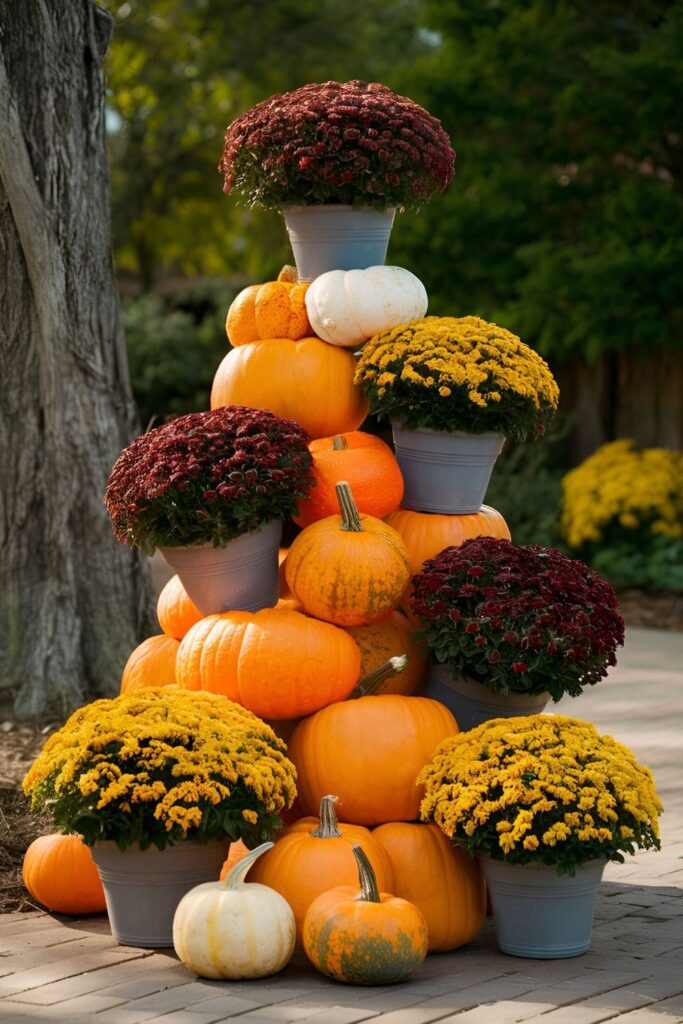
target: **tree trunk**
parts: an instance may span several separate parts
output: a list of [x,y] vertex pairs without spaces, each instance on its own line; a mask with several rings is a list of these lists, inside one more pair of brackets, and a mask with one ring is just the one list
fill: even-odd
[[102,501],[105,484],[115,457],[137,430],[111,255],[109,189],[105,142],[103,61],[114,21],[89,0],[0,0],[0,346],[3,364],[0,403],[0,687],[16,689],[15,709],[20,718],[68,711],[89,696],[116,694],[126,657],[143,636],[154,631],[149,573],[142,557],[116,542]]

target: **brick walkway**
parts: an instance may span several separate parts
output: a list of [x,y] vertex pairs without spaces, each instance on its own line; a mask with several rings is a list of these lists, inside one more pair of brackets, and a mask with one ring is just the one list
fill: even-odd
[[663,820],[664,850],[631,858],[625,865],[609,865],[598,904],[591,951],[583,957],[562,961],[536,961],[508,957],[496,951],[490,920],[473,944],[451,954],[430,956],[414,979],[400,986],[364,989],[335,984],[314,973],[299,955],[282,974],[261,981],[232,983],[201,981],[181,966],[171,952],[147,952],[114,945],[104,917],[76,921],[40,913],[8,915],[0,920],[0,1021],[4,1024],[18,1022],[93,1021],[97,1024],[202,1024],[237,1019],[245,1024],[270,1024],[305,1020],[307,1024],[353,1024],[382,1016],[382,1024],[425,1024],[435,1021],[463,1024],[505,1024],[516,1021],[541,1021],[545,1024],[591,1024],[618,1019],[620,1024],[671,1024],[683,1021],[683,796],[681,784],[683,707],[683,635],[632,629],[618,669],[588,695],[561,705],[563,712],[587,718],[629,745],[653,768],[667,812]]

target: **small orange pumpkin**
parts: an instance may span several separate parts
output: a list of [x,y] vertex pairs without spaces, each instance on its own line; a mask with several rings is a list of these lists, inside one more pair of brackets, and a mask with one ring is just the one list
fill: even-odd
[[403,539],[408,553],[411,576],[419,572],[426,560],[432,558],[446,547],[460,545],[466,540],[477,537],[492,537],[511,540],[510,532],[501,514],[491,507],[484,505],[478,513],[462,515],[447,515],[417,512],[400,507],[386,516],[385,520]]
[[143,689],[175,685],[176,681],[176,659],[180,644],[174,637],[163,634],[147,638],[131,653],[124,668],[121,681],[120,694],[129,693]]
[[55,833],[39,837],[30,844],[24,856],[22,878],[24,885],[31,895],[51,911],[72,915],[82,915],[100,913],[106,910],[105,896],[99,874],[89,849],[80,836]]
[[289,828],[270,850],[249,871],[249,881],[261,883],[280,892],[290,905],[294,913],[297,927],[297,937],[301,939],[304,917],[310,905],[317,896],[336,885],[352,884],[356,876],[356,868],[351,846],[359,844],[370,859],[384,889],[392,887],[393,877],[389,856],[380,845],[375,843],[369,830],[357,825],[338,823],[334,807],[336,797],[324,796],[320,804],[320,818],[308,819]]
[[238,346],[262,339],[285,338],[296,340],[314,333],[309,322],[305,301],[308,282],[300,282],[286,279],[288,275],[281,273],[278,280],[246,287],[236,296],[229,309],[226,322],[226,332],[231,345]]
[[471,941],[477,934],[484,920],[486,905],[486,888],[479,864],[462,849],[455,847],[435,824],[397,822],[381,825],[372,832],[373,838],[381,844],[391,859],[395,877],[394,892],[417,906],[423,914],[427,923],[430,952],[445,952]]
[[163,632],[167,635],[181,640],[192,626],[203,617],[202,613],[194,604],[189,597],[179,577],[174,574],[168,581],[160,593],[157,604],[157,616]]
[[448,709],[437,701],[421,697],[384,694],[337,702],[302,720],[295,729],[289,744],[288,755],[297,768],[298,801],[306,814],[314,814],[322,797],[329,792],[337,793],[345,821],[370,826],[396,821],[413,821],[417,819],[424,789],[416,784],[416,778],[441,742],[459,731],[455,719]]
[[352,352],[326,343],[315,337],[305,337],[298,341],[282,338],[251,342],[233,349],[227,353],[220,365],[214,379],[211,396],[211,409],[236,404],[270,411],[284,418],[299,421],[312,439],[353,430],[360,426],[367,413],[367,406],[361,387],[353,382],[357,362]]
[[353,689],[358,679],[360,664],[360,653],[356,644],[343,630],[294,611],[282,609],[263,609],[254,613],[235,611],[207,616],[190,629],[180,645],[176,666],[176,678],[179,685],[190,690],[201,689],[226,696],[264,719],[294,719],[307,715],[333,701],[344,700]]
[[336,485],[343,480],[348,482],[356,498],[359,512],[382,519],[397,507],[403,495],[403,479],[396,458],[387,444],[376,436],[358,430],[341,435],[318,439],[309,445],[313,460],[312,474],[315,482],[309,496],[300,500],[294,522],[303,527],[339,512]]
[[341,886],[326,891],[311,904],[305,917],[303,929],[304,949],[313,966],[324,974],[340,982],[368,985],[383,985],[405,980],[424,960],[428,950],[428,935],[426,922],[420,910],[408,901],[381,891],[373,868],[365,852],[357,845],[351,848],[357,863],[360,891],[357,885]]
[[291,591],[309,615],[343,626],[352,626],[375,621],[383,617],[396,606],[409,580],[408,557],[403,543],[395,531],[377,518],[359,514],[348,484],[344,481],[336,485],[341,515],[331,516],[308,527],[296,538],[289,551],[286,564],[286,578]]
[[360,678],[368,676],[385,663],[388,659],[405,654],[408,660],[405,670],[392,676],[379,685],[375,692],[379,694],[389,693],[400,694],[412,694],[425,672],[428,655],[427,649],[414,638],[411,625],[401,612],[394,611],[384,618],[372,623],[344,628],[357,644],[361,654]]

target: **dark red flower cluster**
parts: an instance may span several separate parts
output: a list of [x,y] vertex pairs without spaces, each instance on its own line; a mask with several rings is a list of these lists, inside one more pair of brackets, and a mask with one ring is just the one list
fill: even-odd
[[420,620],[429,645],[438,661],[446,662],[456,670],[473,677],[496,692],[550,692],[556,701],[566,692],[574,696],[606,675],[608,666],[616,664],[616,648],[624,642],[624,622],[617,610],[618,600],[611,585],[581,561],[549,548],[517,545],[495,538],[477,538],[447,549],[425,563],[422,571],[413,578],[412,610]]
[[224,176],[224,192],[239,191],[253,204],[273,208],[284,205],[338,203],[360,206],[416,208],[438,191],[446,189],[454,174],[455,153],[440,122],[419,105],[380,84],[355,81],[344,83],[332,82],[309,84],[297,90],[268,98],[232,122],[226,131],[223,155],[218,169]]
[[307,495],[311,485],[311,458],[302,426],[266,411],[239,406],[227,406],[212,411],[187,414],[137,437],[121,454],[113,467],[104,498],[118,540],[152,551],[156,547],[212,543],[218,545],[276,519],[288,518],[295,512],[298,498]]

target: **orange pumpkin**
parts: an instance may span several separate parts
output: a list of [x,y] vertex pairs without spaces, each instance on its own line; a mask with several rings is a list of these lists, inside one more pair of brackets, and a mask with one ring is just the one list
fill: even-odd
[[284,338],[295,340],[314,334],[308,319],[305,301],[305,295],[309,285],[305,282],[278,279],[267,283],[248,286],[239,293],[229,307],[226,322],[226,333],[232,346],[239,346],[263,339]]
[[413,637],[411,625],[401,612],[395,611],[384,618],[373,623],[356,626],[344,627],[357,644],[361,654],[360,678],[368,676],[385,663],[390,658],[405,654],[408,660],[405,670],[385,680],[377,689],[375,693],[413,694],[424,673],[427,663],[428,653],[426,647]]
[[176,681],[176,659],[180,645],[179,641],[173,637],[162,634],[147,638],[131,653],[124,668],[121,681],[120,694],[129,693],[143,689],[175,685]]
[[343,626],[351,626],[375,621],[383,617],[396,606],[409,580],[408,560],[404,545],[397,533],[376,517],[359,514],[347,482],[339,482],[336,487],[341,515],[331,516],[308,527],[296,538],[289,551],[286,564],[286,580],[292,592],[309,615]]
[[367,406],[360,386],[354,384],[356,361],[352,352],[326,343],[315,337],[307,337],[298,341],[282,338],[252,342],[231,350],[224,358],[214,378],[211,396],[211,409],[236,404],[271,411],[282,417],[298,421],[313,439],[352,430],[360,426],[367,413]]
[[352,884],[357,877],[355,861],[351,850],[352,844],[359,844],[368,856],[379,877],[381,886],[390,889],[393,884],[393,876],[389,857],[382,847],[375,843],[369,830],[356,825],[339,823],[334,810],[335,796],[325,796],[320,803],[320,819],[307,819],[303,827],[291,826],[276,843],[249,871],[249,882],[258,882],[277,890],[292,907],[297,925],[297,937],[301,939],[304,917],[312,901],[323,892],[337,885]]
[[241,839],[230,843],[227,857],[221,869],[220,876],[220,881],[224,880],[234,865],[245,857],[249,851]]
[[100,913],[106,910],[103,887],[89,848],[78,835],[51,834],[39,837],[30,844],[24,856],[22,878],[24,885],[31,895],[51,911],[72,915],[80,915]]
[[484,505],[478,513],[463,515],[446,515],[417,512],[399,507],[384,519],[402,538],[408,552],[411,576],[419,572],[426,560],[432,558],[446,547],[461,545],[464,541],[476,537],[490,537],[512,539],[509,530],[502,515],[492,508]]
[[339,807],[346,821],[369,826],[395,821],[415,821],[419,816],[419,806],[425,790],[415,784],[417,776],[441,742],[459,731],[453,715],[442,704],[427,698],[389,694],[367,696],[330,705],[300,722],[294,731],[287,754],[297,768],[298,799],[306,814],[314,813],[322,796],[333,791],[339,796]]
[[315,484],[308,497],[299,501],[298,512],[293,521],[303,527],[339,512],[336,485],[343,480],[348,482],[356,498],[359,512],[382,519],[398,506],[403,495],[403,480],[396,458],[387,444],[376,436],[358,430],[341,435],[319,439],[308,445],[314,460],[312,471]]
[[282,609],[263,609],[254,613],[235,611],[207,616],[190,629],[179,648],[175,675],[179,685],[190,690],[201,689],[226,696],[261,717],[268,719],[290,719],[309,714],[334,701],[344,700],[358,681],[360,653],[354,641],[342,630],[294,611]]
[[179,577],[174,574],[168,581],[160,593],[157,604],[157,616],[163,632],[167,635],[181,640],[190,628],[203,617],[202,613],[194,604],[189,597]]
[[407,900],[380,891],[376,874],[364,851],[357,845],[351,848],[357,862],[360,885],[341,886],[326,891],[311,904],[305,918],[303,932],[304,949],[312,964],[320,971],[338,981],[354,984],[381,985],[403,981],[423,962],[428,950],[428,935],[426,923],[420,910]]
[[486,905],[486,888],[479,864],[462,849],[455,847],[435,824],[397,822],[381,825],[372,832],[373,838],[381,844],[391,859],[395,878],[394,891],[396,895],[408,900],[420,909],[427,922],[430,952],[445,952],[471,941],[477,934],[484,920]]

